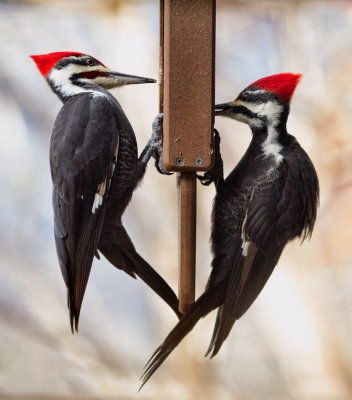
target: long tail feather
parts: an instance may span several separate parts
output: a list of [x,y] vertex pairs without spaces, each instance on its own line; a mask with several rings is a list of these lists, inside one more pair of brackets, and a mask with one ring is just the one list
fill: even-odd
[[225,283],[223,283],[206,291],[191,307],[189,311],[183,316],[179,322],[169,334],[163,343],[154,353],[146,365],[141,379],[142,383],[139,390],[140,390],[169,355],[183,339],[194,327],[200,318],[204,317],[206,315],[211,311],[221,305],[224,295]]
[[133,277],[139,276],[145,283],[169,305],[179,318],[181,318],[183,314],[178,310],[178,299],[175,293],[162,277],[138,254],[134,247],[132,242],[125,229],[121,224],[109,224],[104,226],[104,230],[99,243],[99,249],[101,252],[116,268],[121,269]]
[[106,211],[106,207],[102,207],[94,214],[90,212],[90,206],[84,210],[87,214],[85,218],[86,222],[81,229],[77,245],[77,249],[73,259],[73,290],[71,290],[70,300],[69,304],[71,328],[72,332],[78,331],[79,318],[83,299],[87,285],[94,257],[98,244]]
[[180,319],[183,315],[179,310],[179,302],[177,296],[171,288],[166,282],[136,251],[132,252],[125,252],[126,257],[131,263],[133,269],[137,276],[138,276],[157,294],[168,304]]
[[241,254],[237,254],[228,277],[227,288],[224,303],[218,313],[217,322],[215,326],[211,343],[207,352],[208,355],[212,351],[211,358],[213,358],[219,351],[223,343],[228,336],[235,322],[238,318],[238,306],[249,276],[252,266],[254,258],[257,252],[255,245],[252,242],[249,247],[247,256],[244,259]]

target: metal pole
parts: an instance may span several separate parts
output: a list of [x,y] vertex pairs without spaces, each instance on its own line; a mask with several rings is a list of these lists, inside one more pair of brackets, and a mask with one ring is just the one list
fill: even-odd
[[160,26],[159,37],[159,113],[163,113],[164,91],[164,8],[165,8],[164,4],[164,0],[159,0],[160,11],[159,28]]
[[177,174],[178,208],[179,258],[179,308],[181,312],[185,313],[189,308],[195,299],[195,277],[196,273],[195,269],[196,251],[196,173],[192,172],[182,172]]
[[168,171],[177,171],[179,244],[179,291],[180,311],[186,312],[195,299],[196,222],[196,171],[206,171],[212,167],[213,161],[212,135],[214,120],[213,110],[214,98],[214,60],[215,38],[215,0],[161,0],[160,9],[162,14],[163,28],[161,32],[163,36],[162,67],[164,72],[162,105],[164,114],[164,133],[163,142],[164,166]]

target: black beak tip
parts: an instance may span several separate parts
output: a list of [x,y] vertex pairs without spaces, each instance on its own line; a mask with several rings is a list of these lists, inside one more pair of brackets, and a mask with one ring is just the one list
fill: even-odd
[[223,111],[223,109],[219,103],[218,105],[214,105],[214,112],[215,116],[218,115],[220,115]]
[[221,103],[223,104],[218,104],[214,105],[214,108],[215,116],[224,114],[224,111],[225,113],[227,109],[228,110],[232,107],[227,103]]
[[227,103],[223,103],[219,104],[215,104],[214,107],[214,108],[219,110],[220,109],[224,109],[229,108],[229,104]]
[[144,82],[147,83],[155,83],[158,82],[154,79],[149,78],[145,78]]

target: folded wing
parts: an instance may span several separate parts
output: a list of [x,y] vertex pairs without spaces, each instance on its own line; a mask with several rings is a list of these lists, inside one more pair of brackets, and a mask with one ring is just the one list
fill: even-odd
[[109,190],[114,177],[114,168],[116,161],[118,146],[118,135],[114,109],[106,98],[102,97],[93,100],[89,93],[71,98],[62,108],[56,120],[53,130],[50,148],[50,161],[53,184],[54,223],[56,247],[62,273],[68,289],[68,304],[70,311],[71,327],[77,330],[80,310],[91,267],[97,248],[107,208]]

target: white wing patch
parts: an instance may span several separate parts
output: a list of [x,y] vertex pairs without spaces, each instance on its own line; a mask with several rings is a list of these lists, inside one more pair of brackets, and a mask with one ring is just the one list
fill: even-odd
[[109,190],[111,186],[112,179],[114,175],[116,167],[118,154],[119,147],[120,135],[118,137],[116,151],[115,149],[114,161],[112,166],[112,170],[111,175],[109,182],[108,189]]
[[[245,258],[247,256],[249,244],[250,244],[250,241],[245,232],[245,227],[246,225],[248,212],[246,212],[246,214],[242,224],[242,228],[241,237],[242,241],[243,241],[241,246],[242,250],[242,254]],[[252,199],[253,194],[253,190],[252,192],[251,199]]]
[[247,256],[248,252],[248,250],[250,243],[251,242],[247,241],[244,240],[241,246],[242,250],[242,254],[245,258]]
[[107,182],[107,181],[106,177],[105,180],[101,183],[98,185],[97,192],[96,192],[92,208],[92,213],[95,214],[95,212],[103,203],[103,197],[105,194]]
[[94,215],[96,211],[103,203],[103,197],[98,193],[96,193],[95,196],[92,208],[92,212]]
[[114,158],[114,162],[112,166],[111,178],[110,176],[108,187],[107,186],[107,178],[105,178],[103,182],[102,182],[98,185],[93,204],[92,208],[92,212],[94,215],[96,211],[103,203],[103,198],[107,190],[109,190],[111,185],[112,177],[115,171],[117,157],[118,153],[119,145],[119,139],[118,137],[117,145]]
[[[250,238],[247,236],[246,231],[246,227],[248,215],[248,207],[245,215],[245,216],[243,220],[242,227],[241,235],[242,243],[241,247],[242,249],[242,254],[245,258],[247,256],[248,252],[249,246],[251,243]],[[248,206],[249,206],[254,196],[254,188],[252,188],[250,196],[248,203]]]

